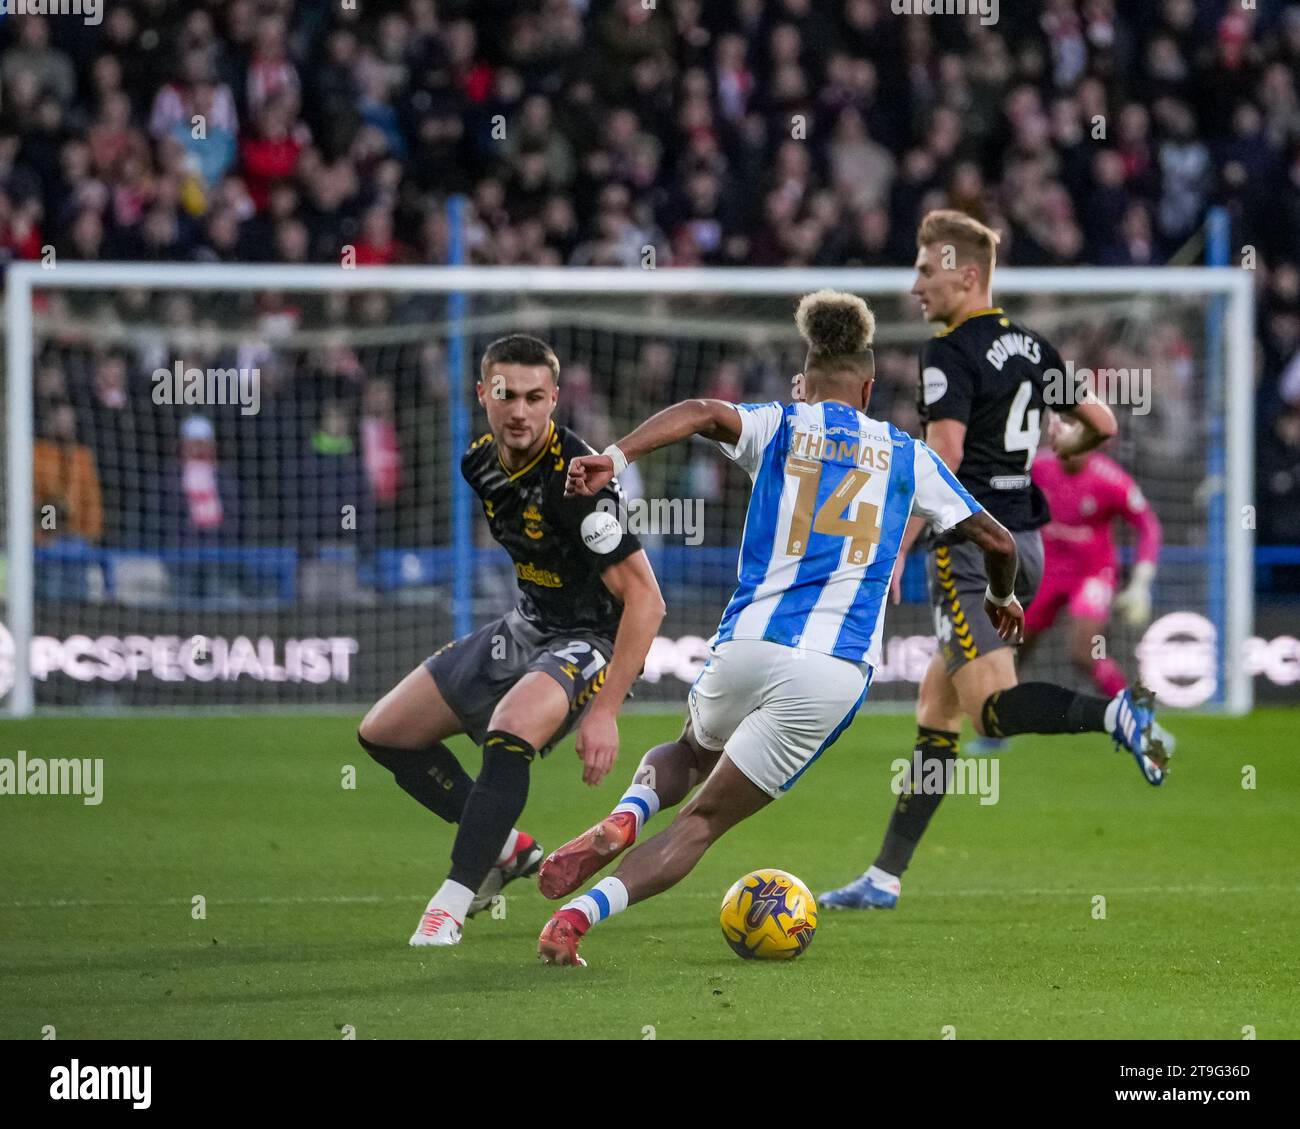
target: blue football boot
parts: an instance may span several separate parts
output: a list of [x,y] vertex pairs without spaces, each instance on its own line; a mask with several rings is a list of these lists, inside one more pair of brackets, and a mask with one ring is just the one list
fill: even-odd
[[817,899],[818,907],[824,909],[892,909],[896,907],[901,891],[901,883],[896,879],[886,884],[877,884],[867,872],[843,887],[821,894]]
[[1132,754],[1145,779],[1154,786],[1163,785],[1167,771],[1167,763],[1177,747],[1173,736],[1155,721],[1155,698],[1151,691],[1136,683],[1133,687],[1120,692],[1115,725],[1111,732],[1117,749],[1125,749]]

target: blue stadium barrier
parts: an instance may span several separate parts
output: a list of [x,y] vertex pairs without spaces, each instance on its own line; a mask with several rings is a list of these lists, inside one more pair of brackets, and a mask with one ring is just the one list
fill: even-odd
[[[107,600],[118,598],[119,568],[128,561],[153,560],[168,569],[207,565],[206,574],[228,569],[232,575],[265,583],[275,596],[249,602],[251,607],[291,605],[297,597],[299,568],[304,559],[295,548],[282,546],[112,549],[76,541],[65,541],[35,548],[37,570],[100,566]],[[453,584],[466,556],[449,547],[384,549],[367,556],[347,547],[323,547],[306,559],[353,565],[359,586],[385,593],[411,588]],[[675,591],[697,585],[724,589],[735,581],[738,557],[737,547],[694,547],[667,544],[647,550],[662,588]],[[1274,568],[1300,567],[1300,545],[1255,547],[1256,589],[1264,595],[1300,597],[1273,575]],[[923,554],[915,553],[908,559],[903,578],[903,602],[919,603],[927,599]],[[1161,563],[1205,567],[1216,550],[1202,546],[1164,546]],[[503,549],[474,547],[468,555],[472,576],[510,564]],[[213,606],[215,599],[181,594],[169,602],[178,608],[190,610]],[[1134,553],[1131,545],[1120,548],[1121,562],[1131,564]],[[64,599],[85,599],[84,595],[63,595]]]

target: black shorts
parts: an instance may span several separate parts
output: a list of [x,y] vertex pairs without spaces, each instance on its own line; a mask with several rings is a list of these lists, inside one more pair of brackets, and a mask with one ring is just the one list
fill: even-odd
[[[951,545],[941,545],[930,552],[927,562],[930,599],[937,636],[947,672],[951,675],[962,666],[983,654],[1005,647],[1016,645],[1002,639],[984,611],[984,598],[988,583],[982,552],[971,542],[964,541]],[[1019,556],[1019,567],[1014,592],[1023,607],[1027,607],[1041,584],[1043,569],[1043,551],[1040,531],[1013,532]]]
[[464,725],[464,731],[478,745],[484,740],[494,709],[505,695],[527,672],[544,671],[564,688],[571,704],[566,720],[540,751],[543,756],[571,730],[583,711],[604,684],[613,644],[609,640],[584,631],[549,635],[514,611],[462,638],[445,645],[423,662],[443,697]]

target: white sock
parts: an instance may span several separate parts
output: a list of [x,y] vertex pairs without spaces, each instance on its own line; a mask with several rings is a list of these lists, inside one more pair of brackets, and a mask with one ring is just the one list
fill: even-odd
[[575,910],[586,916],[589,922],[593,925],[626,909],[628,905],[628,894],[626,888],[620,880],[611,876],[600,881],[589,891],[561,907],[566,910]]
[[499,856],[495,864],[499,866],[506,864],[515,852],[520,832],[516,829],[512,829],[507,838]]
[[629,812],[635,816],[637,825],[637,834],[639,835],[645,823],[659,811],[660,803],[656,790],[644,785],[634,783],[629,785],[622,800],[614,809],[614,813]]
[[1104,717],[1104,725],[1107,732],[1113,732],[1117,723],[1120,703],[1120,695],[1116,695],[1107,705]]
[[898,893],[901,889],[901,881],[899,877],[888,873],[873,864],[867,872],[868,879],[875,885]]
[[460,884],[446,879],[429,903],[429,908],[439,908],[448,912],[457,923],[463,925],[475,892]]

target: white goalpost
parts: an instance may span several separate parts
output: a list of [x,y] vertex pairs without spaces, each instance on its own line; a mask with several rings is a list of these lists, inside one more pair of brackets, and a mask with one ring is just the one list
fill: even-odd
[[[777,399],[801,359],[791,313],[799,295],[820,288],[850,289],[871,301],[879,322],[876,413],[914,431],[918,346],[930,334],[907,297],[914,275],[907,269],[615,269],[62,263],[10,265],[5,280],[4,610],[0,618],[0,698],[7,712],[361,707],[438,646],[512,601],[512,571],[482,534],[477,505],[459,478],[459,456],[475,434],[474,367],[485,342],[513,330],[546,337],[562,359],[560,417],[599,448],[646,412],[688,394]],[[1153,624],[1141,633],[1115,628],[1115,658],[1173,704],[1247,713],[1254,698],[1243,651],[1254,627],[1254,290],[1250,272],[1226,268],[999,269],[994,294],[1012,318],[1042,332],[1079,369],[1140,371],[1150,378],[1150,400],[1132,414],[1120,405],[1115,455],[1138,480],[1166,527]],[[670,618],[649,659],[641,702],[678,705],[734,580],[744,489],[704,451],[686,448],[641,470],[636,495],[669,503],[677,528],[641,529],[670,605]],[[872,697],[881,708],[910,709],[933,629],[912,568],[904,605],[887,613],[888,657]],[[209,378],[184,386],[180,374],[193,370]],[[698,529],[681,524],[698,501]],[[1060,651],[1035,660],[1065,668]],[[175,369],[175,386],[154,376]]]

